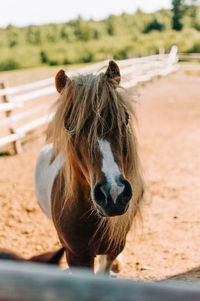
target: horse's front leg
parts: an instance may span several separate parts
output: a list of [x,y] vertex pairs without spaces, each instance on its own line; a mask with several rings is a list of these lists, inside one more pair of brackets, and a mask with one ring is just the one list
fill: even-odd
[[111,259],[107,256],[109,255],[99,255],[98,258],[98,265],[97,274],[109,274],[110,272],[110,270],[112,266],[112,264],[114,260]]
[[108,255],[99,255],[98,258],[98,266],[97,273],[100,274],[110,274],[110,272],[111,270],[115,272],[119,272],[121,265],[121,253],[119,256],[115,257]]
[[93,272],[94,270],[94,256],[89,255],[87,252],[79,254],[72,253],[70,250],[66,250],[66,254],[67,262],[70,268],[76,267],[83,268],[87,268],[92,269]]

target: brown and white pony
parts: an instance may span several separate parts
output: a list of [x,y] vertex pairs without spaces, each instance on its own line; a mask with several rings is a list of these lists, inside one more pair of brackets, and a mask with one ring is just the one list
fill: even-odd
[[66,248],[67,261],[70,267],[76,266],[94,268],[94,259],[96,255],[100,255],[100,261],[99,272],[109,272],[113,262],[122,251],[125,245],[126,237],[135,216],[138,211],[143,192],[143,183],[139,168],[139,162],[133,125],[135,118],[132,107],[128,101],[125,91],[119,92],[120,71],[115,61],[110,61],[106,72],[95,75],[79,75],[71,79],[67,76],[63,70],[59,71],[55,79],[55,84],[60,96],[57,101],[55,117],[48,127],[47,144],[42,149],[38,157],[35,170],[35,190],[38,201],[43,210],[53,221],[62,245]]

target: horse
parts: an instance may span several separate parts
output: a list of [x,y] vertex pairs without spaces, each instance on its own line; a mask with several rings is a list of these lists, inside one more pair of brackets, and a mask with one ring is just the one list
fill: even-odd
[[59,95],[54,108],[55,114],[47,129],[46,143],[42,148],[38,156],[35,167],[34,184],[36,197],[42,209],[53,222],[61,243],[66,248],[66,257],[69,267],[84,267],[94,270],[94,259],[99,254],[99,264],[98,273],[109,273],[115,260],[124,248],[127,235],[134,219],[140,210],[144,187],[137,147],[136,137],[133,125],[136,118],[132,104],[125,90],[120,87],[121,76],[119,67],[115,61],[111,60],[108,65],[106,71],[94,74],[77,75],[71,78],[66,75],[64,70],[60,70],[55,77],[55,85]]
[[64,253],[65,249],[64,247],[63,247],[58,250],[52,252],[48,252],[33,256],[27,259],[9,250],[4,249],[0,249],[0,260],[11,260],[25,262],[31,262],[48,264],[59,265],[61,259]]

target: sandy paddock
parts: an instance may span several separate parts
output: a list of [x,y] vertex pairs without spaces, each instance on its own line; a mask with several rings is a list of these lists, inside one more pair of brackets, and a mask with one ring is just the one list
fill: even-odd
[[[149,280],[162,279],[183,273],[180,277],[188,279],[200,277],[199,269],[200,263],[200,132],[200,77],[193,75],[187,75],[180,71],[176,73],[145,85],[139,89],[141,95],[136,106],[138,118],[138,135],[140,156],[147,185],[147,197],[142,209],[143,215],[143,222],[136,221],[128,236],[126,248],[123,253],[123,267],[118,277],[128,278],[136,280]],[[23,154],[10,157],[0,157],[0,246],[14,251],[26,257],[45,251],[52,250],[60,246],[53,226],[43,213],[37,204],[33,189],[33,172],[37,154],[44,140],[44,136],[40,139],[25,145]]]

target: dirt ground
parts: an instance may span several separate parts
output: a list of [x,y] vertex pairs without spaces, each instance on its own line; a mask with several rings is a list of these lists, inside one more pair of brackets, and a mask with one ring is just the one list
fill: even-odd
[[[147,196],[142,208],[143,222],[136,221],[128,236],[126,248],[123,253],[123,267],[118,277],[136,280],[158,280],[175,276],[186,279],[200,279],[200,141],[200,76],[188,75],[180,71],[167,77],[147,84],[139,89],[140,95],[136,108],[138,119],[138,135],[140,155],[147,186]],[[44,136],[39,140],[25,145],[23,154],[10,157],[0,157],[0,247],[10,249],[26,257],[45,251],[55,250],[59,245],[56,233],[53,226],[40,209],[35,198],[33,188],[33,172],[37,154],[43,142]]]

